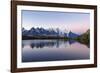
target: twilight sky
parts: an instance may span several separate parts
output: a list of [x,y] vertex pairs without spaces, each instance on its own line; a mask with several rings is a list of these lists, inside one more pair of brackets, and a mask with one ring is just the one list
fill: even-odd
[[62,31],[66,31],[67,32],[71,31],[79,34],[86,32],[90,27],[90,14],[88,13],[80,13],[72,12],[74,13],[70,12],[62,12],[48,11],[50,12],[46,11],[41,11],[27,10],[22,10],[22,27],[23,27],[28,30],[32,28],[33,27],[37,28],[38,27],[42,28],[40,27],[42,27],[46,29],[52,28],[54,29],[58,28]]

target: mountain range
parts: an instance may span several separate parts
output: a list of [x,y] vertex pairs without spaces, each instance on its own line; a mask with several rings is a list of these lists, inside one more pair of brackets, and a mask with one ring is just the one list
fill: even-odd
[[47,38],[51,37],[55,38],[53,37],[58,38],[56,37],[63,38],[78,38],[76,37],[81,36],[77,34],[70,31],[69,33],[60,31],[59,29],[53,30],[55,29],[51,29],[37,28],[33,28],[35,27],[32,28],[29,30],[24,29],[26,28],[22,28],[22,36],[23,38],[27,37],[36,38],[47,37]]

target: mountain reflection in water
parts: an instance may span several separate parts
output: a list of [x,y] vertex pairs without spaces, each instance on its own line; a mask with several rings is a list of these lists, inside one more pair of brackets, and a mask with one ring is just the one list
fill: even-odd
[[[58,49],[60,45],[63,44],[69,43],[70,45],[75,43],[77,41],[73,40],[67,40],[69,41],[61,40],[30,40],[30,42],[25,42],[22,43],[22,47],[23,47],[28,43],[30,44],[31,48],[35,48],[34,47],[38,48],[42,48],[48,46],[46,47],[51,47],[56,46]],[[84,44],[88,47],[90,46],[88,44]],[[24,39],[23,41],[25,41]],[[26,41],[27,41],[27,40],[26,39]]]
[[89,45],[83,44],[73,40],[67,40],[69,41],[63,40],[53,40],[55,39],[51,40],[46,40],[40,39],[42,40],[37,39],[39,40],[22,40],[22,62],[30,62],[45,61],[49,61],[64,60],[74,60],[85,59],[89,59],[90,55],[89,54],[90,52]]

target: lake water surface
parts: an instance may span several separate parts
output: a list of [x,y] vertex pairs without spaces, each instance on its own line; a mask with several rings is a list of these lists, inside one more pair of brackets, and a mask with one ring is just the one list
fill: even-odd
[[53,40],[55,39],[51,40],[41,40],[43,39],[39,40],[39,39],[37,40],[22,40],[22,62],[32,62],[47,61],[53,61],[68,60],[78,60],[89,59],[90,57],[90,49],[87,45],[83,44],[80,43],[72,40],[67,41],[63,40]]

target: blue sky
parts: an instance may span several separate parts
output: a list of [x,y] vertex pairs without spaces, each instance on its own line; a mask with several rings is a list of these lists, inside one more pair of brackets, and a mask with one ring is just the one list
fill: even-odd
[[46,29],[52,28],[54,29],[58,28],[62,31],[67,31],[65,32],[71,31],[77,33],[83,33],[87,31],[89,29],[90,25],[90,14],[88,13],[80,13],[72,12],[74,13],[70,12],[62,12],[48,11],[50,12],[46,11],[41,11],[27,10],[22,10],[22,27],[23,27],[28,30],[32,28],[33,27],[37,28],[38,27],[42,28],[40,27],[42,27]]

